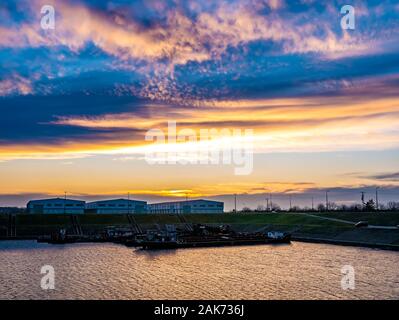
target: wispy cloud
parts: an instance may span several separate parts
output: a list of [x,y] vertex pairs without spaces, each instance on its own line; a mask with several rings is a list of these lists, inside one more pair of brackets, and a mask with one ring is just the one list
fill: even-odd
[[[2,190],[63,189],[66,183],[76,189],[86,174],[83,191],[110,194],[123,193],[135,182],[135,191],[153,197],[181,196],[188,191],[192,196],[246,193],[260,197],[265,188],[283,192],[307,192],[312,189],[345,185],[359,187],[364,182],[386,186],[398,184],[394,163],[389,160],[399,147],[399,58],[397,6],[394,2],[353,1],[356,11],[356,29],[344,31],[340,26],[342,1],[229,0],[213,1],[179,0],[168,1],[150,0],[125,1],[75,0],[5,1],[0,10],[0,172],[6,183]],[[143,152],[154,147],[143,139],[147,130],[157,128],[167,131],[167,120],[176,121],[178,129],[192,129],[197,133],[202,129],[254,129],[255,159],[268,159],[260,163],[253,176],[236,184],[219,168],[187,170],[189,178],[174,171],[144,167]],[[358,168],[351,160],[316,162],[340,153],[361,155],[360,150],[370,150],[367,154],[383,154],[386,172],[375,171],[376,157],[363,157],[368,169]],[[53,4],[56,11],[56,30],[41,30],[40,25],[40,9],[43,4]],[[289,153],[294,159],[281,174],[277,170]],[[194,146],[170,144],[168,150],[190,150]],[[364,175],[342,176],[341,171],[365,171]],[[307,160],[300,170],[295,170],[299,158]],[[262,171],[270,159],[273,164],[270,169]],[[61,167],[64,180],[57,179]],[[319,172],[319,166],[325,166],[329,169]],[[129,179],[125,172],[135,171]]]
[[[339,7],[326,6],[324,11],[319,12],[310,8],[296,12],[284,1],[271,0],[231,1],[216,1],[206,10],[202,10],[192,1],[187,5],[179,1],[169,7],[165,4],[161,5],[155,1],[150,2],[149,7],[160,15],[151,17],[151,23],[144,24],[136,15],[129,16],[125,6],[114,3],[112,10],[103,10],[79,1],[73,3],[66,1],[53,2],[57,13],[56,30],[47,32],[40,29],[40,7],[43,3],[39,0],[31,1],[26,13],[28,20],[8,26],[0,25],[0,47],[20,49],[29,48],[50,48],[61,51],[67,48],[72,53],[79,53],[86,49],[88,45],[93,45],[117,59],[119,66],[142,74],[146,79],[141,88],[134,88],[134,93],[150,99],[171,100],[183,92],[177,89],[181,83],[175,75],[176,67],[197,63],[203,66],[197,69],[198,74],[210,72],[204,64],[210,61],[216,63],[224,59],[237,59],[229,53],[233,48],[247,50],[253,44],[259,42],[274,44],[268,50],[271,55],[311,54],[318,59],[326,60],[369,54],[383,49],[385,40],[377,35],[372,37],[367,33],[361,31],[350,33],[337,29],[339,18]],[[193,88],[187,87],[183,98],[191,99],[189,92]]]
[[[57,27],[55,32],[43,33],[36,19],[40,19],[38,8],[42,1],[32,1],[31,11],[36,21],[29,23],[23,23],[16,28],[0,28],[1,36],[0,45],[10,47],[65,45],[72,50],[80,50],[87,42],[92,42],[105,51],[122,59],[128,58],[154,60],[167,58],[172,64],[184,64],[190,61],[201,61],[220,56],[228,47],[259,40],[270,40],[283,43],[285,53],[306,52],[319,52],[329,54],[340,53],[352,56],[358,49],[369,53],[370,48],[365,41],[348,35],[338,36],[326,22],[319,21],[317,26],[311,23],[303,23],[297,18],[284,18],[274,14],[263,16],[260,11],[264,5],[276,9],[282,6],[282,1],[238,1],[234,2],[220,1],[211,12],[198,12],[194,18],[177,7],[166,9],[163,23],[156,23],[150,27],[143,28],[137,21],[121,15],[118,11],[110,12],[106,15],[83,4],[72,4],[66,1],[57,1],[54,5],[57,9]],[[254,9],[253,2],[257,4]]]
[[0,96],[17,95],[25,95],[32,94],[33,92],[31,80],[27,78],[25,78],[15,73],[11,74],[8,78],[1,80],[0,81]]
[[389,173],[383,173],[381,174],[371,175],[365,176],[369,179],[384,181],[393,182],[399,182],[399,172],[393,172]]

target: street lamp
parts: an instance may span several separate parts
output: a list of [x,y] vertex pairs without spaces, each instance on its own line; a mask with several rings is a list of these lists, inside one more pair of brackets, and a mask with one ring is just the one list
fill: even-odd
[[380,187],[376,187],[376,209],[378,212],[379,208],[379,202],[378,195],[378,191]]
[[326,190],[326,211],[330,210],[329,209],[329,204],[328,193],[331,191],[327,190]]

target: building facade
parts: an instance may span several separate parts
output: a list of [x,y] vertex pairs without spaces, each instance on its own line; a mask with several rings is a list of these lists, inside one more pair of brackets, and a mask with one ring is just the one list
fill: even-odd
[[224,212],[224,202],[213,201],[200,199],[198,200],[181,201],[173,202],[169,202],[149,204],[148,209],[149,213],[158,214],[220,214]]
[[85,210],[85,201],[67,199],[59,198],[54,198],[52,199],[32,200],[28,202],[27,207],[27,212],[31,214],[84,214]]
[[91,202],[86,204],[86,213],[103,214],[138,214],[147,213],[147,202],[143,201],[123,199],[114,199],[110,200],[106,200]]

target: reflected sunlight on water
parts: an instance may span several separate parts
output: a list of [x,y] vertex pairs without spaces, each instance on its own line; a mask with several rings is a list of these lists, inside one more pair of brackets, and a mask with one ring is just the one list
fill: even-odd
[[[7,299],[399,299],[399,253],[364,248],[344,247],[323,244],[295,243],[288,245],[187,249],[172,251],[142,251],[111,244],[77,244],[62,246],[54,246],[27,241],[0,242],[0,299]],[[43,265],[52,265],[55,269],[55,291],[43,291],[40,286],[41,275],[40,270]],[[356,288],[352,291],[341,290],[341,268],[345,265],[352,265],[356,272]]]

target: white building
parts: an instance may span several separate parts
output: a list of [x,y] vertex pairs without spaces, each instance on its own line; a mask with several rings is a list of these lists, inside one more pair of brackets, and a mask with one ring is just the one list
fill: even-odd
[[107,200],[91,202],[86,204],[86,213],[109,214],[128,214],[147,213],[147,202],[143,201],[132,200],[124,199],[114,199],[110,200]]
[[175,214],[179,213],[186,214],[210,214],[217,213],[221,214],[224,210],[224,202],[213,201],[200,199],[198,200],[181,201],[173,202],[169,202],[150,204],[148,205],[148,209],[149,213],[158,214]]
[[27,209],[28,213],[35,214],[84,214],[85,208],[85,201],[75,200],[60,198],[54,198],[52,199],[32,200],[27,203]]

